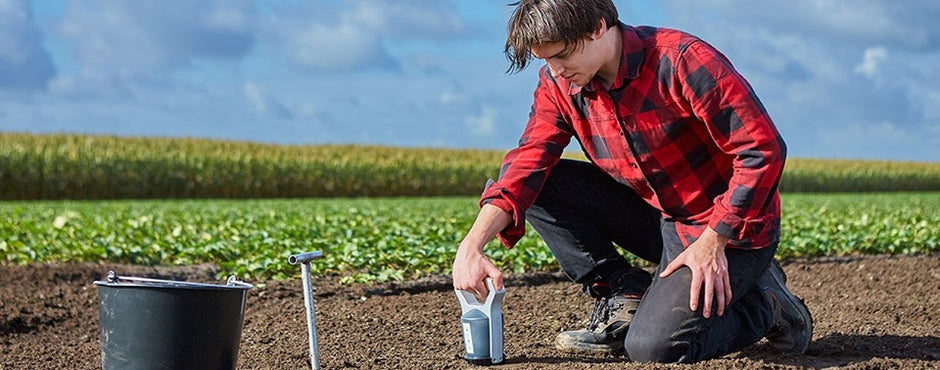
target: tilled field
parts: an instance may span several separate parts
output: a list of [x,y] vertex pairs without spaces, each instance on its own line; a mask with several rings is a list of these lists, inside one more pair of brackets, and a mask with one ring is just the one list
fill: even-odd
[[[546,369],[702,368],[709,369],[745,368],[834,367],[871,368],[940,368],[940,255],[911,257],[868,257],[784,262],[792,291],[805,298],[815,320],[816,331],[807,356],[778,355],[763,342],[745,350],[691,366],[634,364],[621,357],[568,356],[554,351],[552,343],[557,332],[585,325],[591,302],[559,273],[509,276],[505,301],[505,362],[495,368]],[[322,368],[462,369],[471,367],[462,359],[463,347],[459,323],[460,309],[447,277],[375,286],[339,285],[334,278],[315,281],[319,341]],[[215,269],[212,265],[177,268],[86,264],[37,264],[25,266],[0,266],[0,369],[92,369],[101,367],[96,280],[102,280],[108,269],[129,276],[223,283],[213,279]],[[238,369],[309,369],[306,324],[300,278],[293,281],[248,281],[256,285],[249,293],[238,363]]]

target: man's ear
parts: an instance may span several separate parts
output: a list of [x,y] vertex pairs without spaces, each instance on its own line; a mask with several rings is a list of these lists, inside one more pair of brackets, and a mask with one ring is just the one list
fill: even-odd
[[598,40],[602,38],[607,31],[608,30],[608,26],[605,19],[601,18],[598,23],[598,27],[592,32],[591,36],[590,36],[592,40]]

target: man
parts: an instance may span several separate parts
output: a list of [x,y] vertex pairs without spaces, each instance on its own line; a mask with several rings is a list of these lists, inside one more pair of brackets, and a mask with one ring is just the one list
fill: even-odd
[[[489,183],[482,196],[480,213],[456,253],[453,269],[454,287],[486,296],[485,278],[492,277],[500,288],[503,275],[483,253],[483,246],[495,237],[510,248],[523,236],[526,219],[540,234],[567,275],[596,300],[588,329],[559,333],[555,347],[566,352],[623,353],[636,362],[693,362],[733,352],[766,337],[774,348],[789,352],[804,353],[812,337],[812,319],[804,303],[786,290],[784,274],[773,258],[779,238],[780,210],[777,187],[784,165],[786,146],[751,87],[722,54],[698,38],[675,30],[628,26],[618,21],[617,11],[610,0],[520,0],[510,20],[506,51],[514,72],[524,69],[532,56],[544,61],[530,116],[518,147],[506,154],[498,181]],[[654,276],[630,264],[616,250],[614,244],[659,266]],[[559,159],[571,138],[576,138],[591,163]]]

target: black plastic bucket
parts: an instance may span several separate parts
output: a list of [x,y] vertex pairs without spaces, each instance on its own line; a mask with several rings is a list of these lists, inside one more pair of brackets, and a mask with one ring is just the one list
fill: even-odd
[[251,285],[237,281],[232,276],[226,285],[219,285],[143,278],[119,277],[109,271],[108,281],[95,281],[98,289],[101,336],[102,365],[104,370],[119,369],[235,369],[236,365],[247,293]]

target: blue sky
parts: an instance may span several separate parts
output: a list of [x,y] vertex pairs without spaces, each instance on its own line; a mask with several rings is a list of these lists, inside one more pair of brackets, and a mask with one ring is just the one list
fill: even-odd
[[[517,75],[504,74],[508,64],[502,53],[509,1],[479,0],[324,0],[310,1],[80,0],[46,1],[0,0],[0,131],[89,133],[146,136],[187,136],[295,144],[354,143],[422,147],[509,149],[515,144],[525,124],[540,63]],[[678,28],[702,37],[726,54],[757,91],[787,141],[791,157],[840,158],[940,161],[940,21],[940,2],[933,0],[781,1],[708,0],[620,1],[616,1],[623,22]]]

